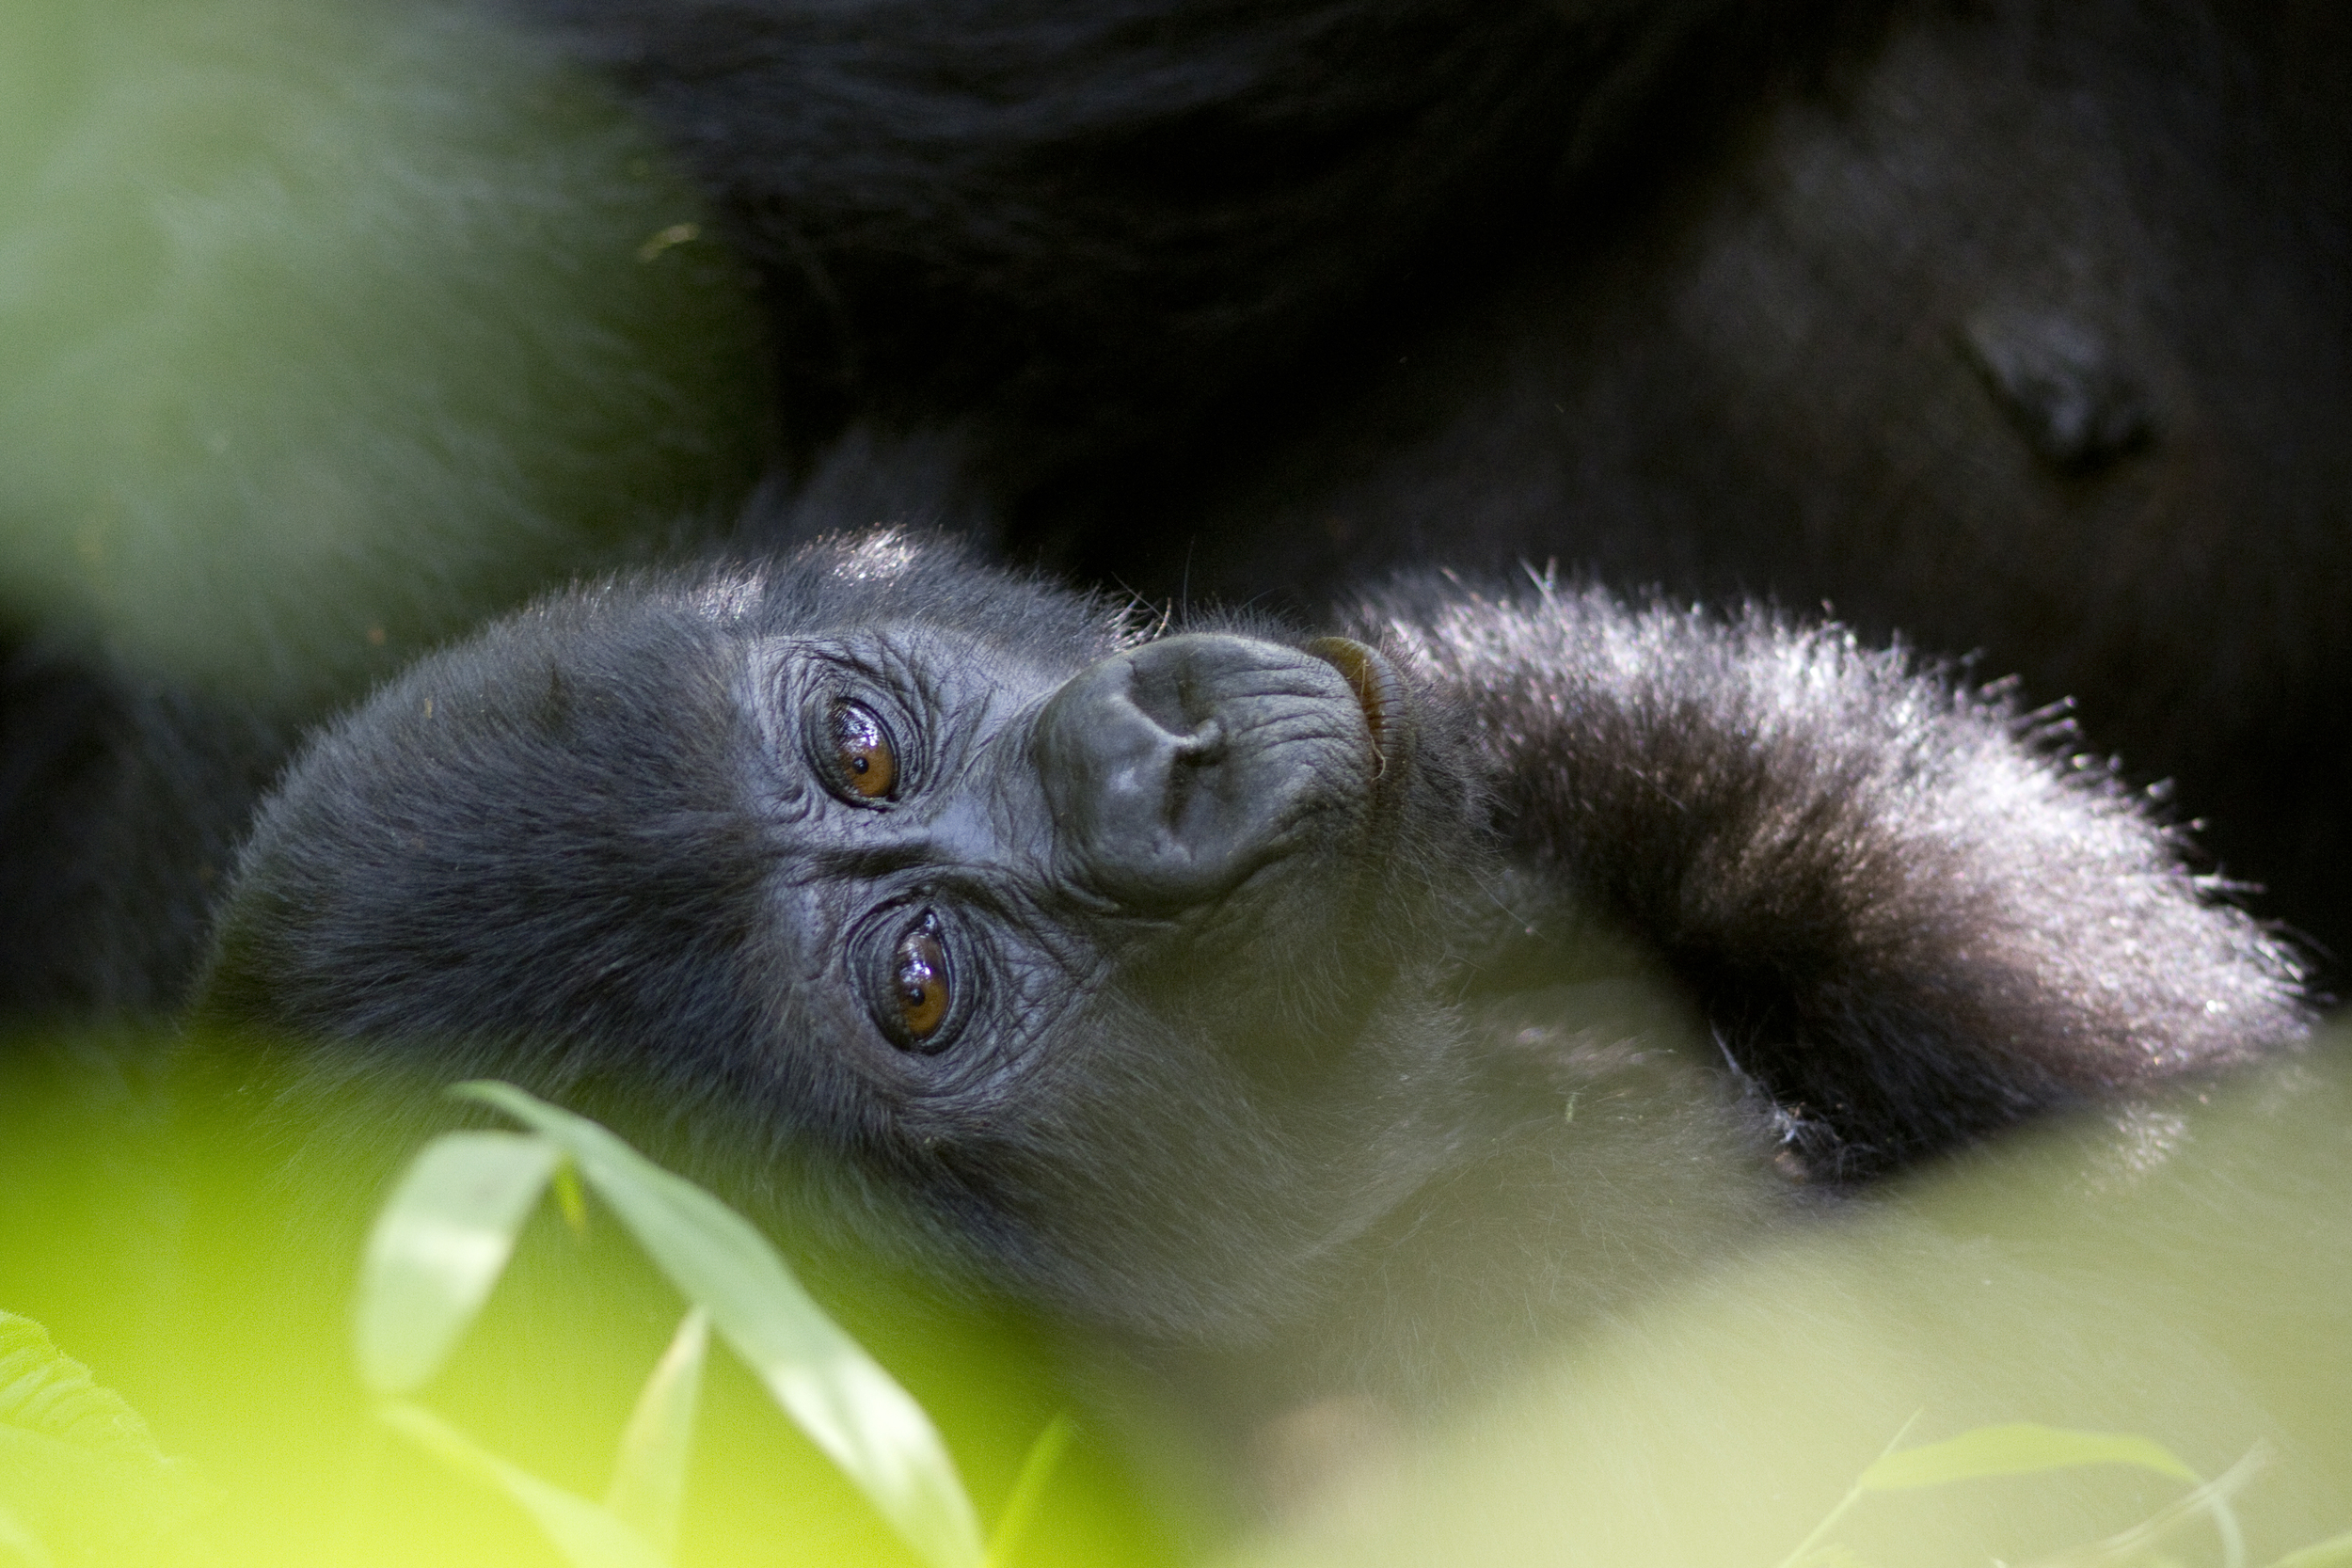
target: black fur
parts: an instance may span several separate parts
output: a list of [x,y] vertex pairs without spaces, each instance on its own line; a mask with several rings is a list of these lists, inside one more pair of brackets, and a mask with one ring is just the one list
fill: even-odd
[[[26,248],[7,409],[78,406],[91,386],[130,388],[63,430],[9,424],[25,480],[0,499],[0,888],[25,915],[0,927],[0,1008],[158,1010],[183,992],[213,865],[291,736],[417,651],[570,572],[719,528],[771,423],[773,486],[805,504],[760,515],[752,545],[905,515],[891,495],[946,496],[925,514],[1055,572],[1168,600],[1274,601],[1318,618],[1368,574],[1429,562],[1500,572],[1521,558],[1713,601],[1826,602],[1861,631],[2022,673],[2029,704],[2073,698],[2138,781],[2173,776],[2222,872],[2271,885],[2265,909],[2341,940],[2343,707],[2351,701],[2352,496],[2352,36],[2337,8],[2173,0],[1809,3],[1361,0],[462,0],[349,13],[248,0],[275,29],[258,51],[248,10],[214,0],[151,38],[55,0],[9,24],[34,135],[0,217]],[[609,84],[687,164],[712,214],[666,184],[644,135],[593,101],[568,65]],[[754,267],[777,409],[760,398],[720,236]],[[161,152],[218,146],[199,182],[151,202]],[[887,473],[850,512],[833,480],[879,457]],[[177,88],[238,132],[191,135]]]
[[1693,997],[1726,1054],[1770,1101],[1784,1141],[1816,1176],[1869,1175],[2056,1104],[2090,1102],[2177,1070],[2236,1060],[2294,1030],[2280,1007],[2295,960],[2181,864],[2179,841],[2106,767],[2075,751],[2073,725],[2019,710],[2011,686],[1975,691],[1894,650],[1866,650],[1843,626],[1800,626],[1753,608],[1724,620],[1662,604],[1634,612],[1601,591],[1568,592],[1548,580],[1518,595],[1466,597],[1424,585],[1368,619],[1440,698],[1469,713],[1484,764],[1502,781],[1498,820],[1511,857],[1581,918],[1639,936]]
[[1716,602],[1748,594],[1835,611],[1862,630],[2021,673],[2033,704],[2072,698],[2140,781],[2174,778],[2225,872],[2270,884],[2274,908],[2332,944],[2345,941],[2343,711],[2352,700],[2352,30],[2339,8],[2172,0],[1676,4],[1119,0],[833,8],[787,0],[521,0],[518,8],[625,87],[698,169],[765,281],[796,451],[812,455],[848,423],[952,431],[966,446],[965,486],[1016,552],[1153,597],[1275,598],[1315,616],[1367,573],[1428,562],[1498,572],[1525,558]]
[[[1469,10],[1426,0],[1278,0],[1274,4],[1141,0],[1039,5],[995,0],[942,9],[927,0],[893,0],[847,11],[817,4],[506,0],[514,12],[626,91],[683,153],[767,282],[791,438],[808,451],[851,419],[974,421],[988,451],[984,483],[1000,496],[1067,468],[1169,451],[1243,382],[1287,370],[1339,321],[1391,303],[1401,281],[1442,291],[1545,226],[1547,200],[1622,134],[1628,118],[1706,47],[1745,51],[1818,31],[1819,4],[1767,8],[1740,0],[1548,4],[1516,0]],[[1704,90],[1705,63],[1674,92]]]
[[[1354,625],[1384,656],[1253,626],[1143,638],[1098,602],[983,569],[956,548],[889,533],[818,544],[789,560],[575,589],[423,662],[310,743],[262,816],[228,900],[201,1018],[287,1041],[297,1083],[508,1077],[585,1106],[796,1228],[894,1215],[930,1239],[930,1260],[1175,1356],[1275,1354],[1287,1366],[1260,1391],[1445,1376],[1431,1347],[1488,1293],[1518,1333],[1617,1295],[1769,1198],[1771,1168],[1832,1185],[1913,1161],[2040,1111],[2102,1102],[2290,1044],[2308,1027],[2294,957],[2182,866],[2171,833],[2105,769],[2069,756],[2046,721],[1830,628],[1621,602],[1545,583],[1481,595],[1434,578],[1400,585]],[[936,1044],[898,1034],[872,957],[919,914],[945,934],[955,996]],[[830,771],[827,717],[853,699],[892,732],[898,785],[868,800]]]

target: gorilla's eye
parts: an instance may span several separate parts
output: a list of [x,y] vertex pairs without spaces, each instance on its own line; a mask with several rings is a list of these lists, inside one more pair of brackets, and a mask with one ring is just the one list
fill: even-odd
[[831,758],[844,789],[866,800],[891,798],[898,783],[898,766],[897,752],[887,728],[872,710],[857,703],[840,699],[831,705],[827,718],[827,740]]
[[898,1028],[892,1032],[913,1049],[923,1049],[940,1030],[947,1017],[951,996],[951,983],[946,952],[936,915],[928,911],[900,936],[893,953],[892,999],[897,1008]]

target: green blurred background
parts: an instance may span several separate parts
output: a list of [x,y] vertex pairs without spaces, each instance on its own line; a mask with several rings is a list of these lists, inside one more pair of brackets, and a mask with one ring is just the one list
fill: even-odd
[[[1780,1563],[1880,1452],[2006,1421],[2136,1434],[2161,1444],[2206,1479],[2260,1451],[2235,1504],[2256,1566],[2352,1526],[2352,1041],[2334,1036],[2315,1053],[2170,1102],[2031,1132],[1879,1194],[1801,1218],[1739,1259],[1689,1259],[1679,1283],[1598,1322],[1432,1432],[1339,1419],[1313,1481],[1254,1520],[1184,1487],[1185,1460],[1073,1341],[871,1259],[794,1247],[810,1286],[935,1417],[987,1521],[1002,1504],[1028,1444],[1057,1411],[1076,1415],[1079,1433],[1014,1561],[1035,1563]],[[54,1541],[89,1543],[96,1561],[389,1564],[559,1562],[515,1505],[426,1459],[374,1421],[349,1359],[350,1297],[369,1219],[400,1164],[389,1149],[292,1149],[296,1125],[247,1105],[192,1102],[166,1069],[168,1041],[42,1036],[8,1050],[0,1108],[0,1307],[34,1318],[147,1418],[163,1451],[192,1461],[203,1506],[139,1476],[46,1498]],[[593,1202],[585,1234],[541,1212],[484,1319],[423,1400],[489,1447],[555,1483],[596,1497],[636,1390],[675,1326],[682,1304]],[[723,1352],[715,1353],[678,1553],[683,1563],[911,1561],[904,1549]],[[2151,1472],[2113,1465],[1867,1497],[1834,1532],[1846,1562],[1933,1565],[2041,1561],[2147,1520],[2184,1488]],[[2200,1520],[2148,1555],[2094,1560],[2224,1562],[2217,1534]],[[1672,1236],[1625,1237],[1624,1245],[1673,1249]]]

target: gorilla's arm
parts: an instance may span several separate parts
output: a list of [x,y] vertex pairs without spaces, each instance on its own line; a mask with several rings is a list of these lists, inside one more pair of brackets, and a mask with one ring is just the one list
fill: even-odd
[[1551,587],[1488,600],[1435,583],[1395,594],[1366,616],[1366,630],[1469,718],[1498,771],[1497,820],[1514,853],[1561,902],[1539,925],[1597,918],[1654,951],[1702,1007],[1724,1053],[1774,1106],[1791,1151],[1820,1176],[1860,1177],[2047,1107],[2109,1096],[2137,1083],[2241,1059],[2308,1028],[2293,952],[2181,863],[2181,839],[2102,764],[2065,751],[2073,728],[1940,673],[1915,672],[1903,650],[1867,650],[1837,626],[1799,627],[1757,609],[1725,619],[1659,606],[1631,611],[1604,594]]

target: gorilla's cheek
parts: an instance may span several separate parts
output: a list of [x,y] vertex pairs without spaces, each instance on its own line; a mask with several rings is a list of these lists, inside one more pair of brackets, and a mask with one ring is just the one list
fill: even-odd
[[[1032,1091],[1026,1085],[1072,1011],[1109,989],[1108,966],[1088,925],[1069,911],[1040,907],[1020,889],[974,875],[970,866],[951,866],[873,882],[779,873],[768,904],[773,921],[755,959],[768,991],[773,1053],[785,1079],[823,1079],[853,1085],[868,1126],[923,1145],[964,1129],[977,1117],[994,1117]],[[919,1003],[936,1013],[906,1016]],[[929,993],[911,999],[911,985]]]
[[[1409,1034],[1416,1062],[1454,1034],[1451,1020],[1413,1001],[1337,1025],[1316,1041],[1233,1024],[1220,1005],[1235,988],[1201,988],[1184,1007],[1116,983],[1073,999],[1025,1052],[1006,1090],[980,1106],[912,1108],[901,1125],[927,1128],[922,1155],[937,1175],[932,1200],[953,1212],[981,1196],[996,1247],[990,1263],[1013,1274],[1021,1288],[1086,1316],[1153,1334],[1246,1338],[1303,1307],[1327,1260],[1432,1174],[1457,1109],[1449,1091],[1421,1083],[1391,1037]],[[1275,1056],[1296,1066],[1321,1057],[1323,1070],[1266,1072]]]

